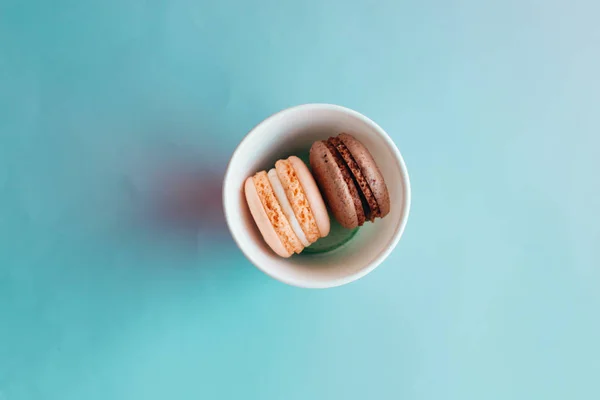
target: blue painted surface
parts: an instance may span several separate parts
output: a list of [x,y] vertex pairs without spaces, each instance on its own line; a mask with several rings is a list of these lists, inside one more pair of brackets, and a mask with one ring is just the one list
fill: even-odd
[[[0,5],[0,399],[395,399],[600,399],[600,289],[600,156],[599,5],[592,0],[424,1],[217,1],[167,0],[41,1],[1,0]],[[220,215],[220,178],[232,149],[253,125],[281,108],[308,102],[338,103],[367,114],[391,134],[406,158],[413,186],[413,205],[406,233],[392,256],[371,275],[353,284],[328,291],[299,290],[271,280],[250,265],[232,243]],[[193,213],[195,203],[204,205],[201,214]]]

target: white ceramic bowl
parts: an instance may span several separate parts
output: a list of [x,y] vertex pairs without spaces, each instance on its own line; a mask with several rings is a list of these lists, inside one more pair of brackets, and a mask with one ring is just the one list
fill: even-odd
[[[386,132],[374,122],[360,113],[340,106],[327,104],[307,104],[286,109],[267,118],[248,133],[233,153],[224,178],[223,191],[224,212],[228,226],[235,241],[247,258],[258,268],[275,279],[291,285],[308,288],[327,288],[342,285],[361,278],[374,269],[387,257],[398,243],[407,222],[411,198],[409,176],[401,154]],[[243,188],[245,179],[258,171],[272,168],[276,160],[293,155],[306,154],[313,142],[336,135],[342,132],[352,134],[368,148],[379,166],[389,190],[391,202],[391,211],[387,216],[372,223],[367,222],[346,245],[329,253],[309,255],[299,254],[287,259],[277,256],[264,242],[253,220],[246,203]]]

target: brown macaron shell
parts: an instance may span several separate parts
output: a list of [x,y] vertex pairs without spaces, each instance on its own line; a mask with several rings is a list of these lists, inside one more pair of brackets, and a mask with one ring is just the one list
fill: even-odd
[[382,174],[372,156],[366,147],[360,142],[352,136],[346,133],[342,133],[337,136],[346,147],[356,162],[368,184],[368,185],[376,200],[380,211],[379,217],[383,218],[390,212],[390,199],[388,189]]
[[372,222],[381,215],[379,207],[376,199],[368,184],[366,179],[357,163],[348,149],[340,139],[336,137],[334,137],[327,140],[334,145],[353,175],[354,181],[356,185],[362,191],[362,197],[364,201],[363,206],[366,219]]
[[[318,141],[313,143],[310,150],[309,160],[313,175],[320,189],[324,196],[331,211],[337,220],[342,226],[350,229],[358,226],[359,222],[358,213],[355,205],[355,201],[341,169],[338,164],[334,156],[337,152],[332,153],[324,141]],[[354,185],[350,179],[359,203],[358,194]],[[362,205],[358,208],[362,211]]]
[[334,144],[325,140],[324,143],[332,155],[336,163],[342,174],[344,180],[349,190],[356,212],[358,222],[358,226],[362,226],[366,220],[363,202],[361,198],[361,194],[354,181],[352,173],[344,161],[343,157],[341,155],[337,150]]

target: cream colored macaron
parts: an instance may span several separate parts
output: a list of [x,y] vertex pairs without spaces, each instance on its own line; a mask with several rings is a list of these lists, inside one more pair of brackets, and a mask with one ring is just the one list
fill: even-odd
[[274,168],[268,171],[261,171],[246,179],[244,190],[246,198],[251,214],[265,241],[277,255],[288,258],[294,253],[299,253],[305,248],[320,238],[329,235],[330,223],[325,204],[314,179],[306,165],[298,157],[292,156],[287,159],[277,161]]

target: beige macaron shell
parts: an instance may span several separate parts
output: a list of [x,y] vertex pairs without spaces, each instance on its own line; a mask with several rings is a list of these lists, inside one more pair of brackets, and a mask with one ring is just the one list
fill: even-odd
[[271,185],[266,171],[259,171],[253,177],[253,182],[264,209],[272,225],[286,249],[298,253],[302,251],[304,247],[294,232],[292,227],[289,221],[285,215]]
[[306,237],[295,215],[292,207],[286,195],[285,190],[278,177],[276,170],[273,167],[267,174],[273,190],[283,212],[290,223],[291,227],[303,246],[308,246],[311,244]]
[[321,237],[324,237],[328,235],[330,230],[330,219],[324,201],[313,176],[304,162],[299,158],[295,156],[287,158],[295,171],[299,181],[307,198],[318,228]]
[[348,149],[360,168],[362,173],[366,179],[380,209],[381,217],[386,216],[390,210],[390,199],[388,190],[383,177],[373,157],[365,146],[351,135],[342,132],[338,137]]
[[246,200],[251,213],[255,222],[268,246],[278,255],[287,258],[294,254],[286,249],[272,225],[264,209],[261,201],[253,182],[253,178],[251,177],[246,179],[244,188]]
[[287,160],[278,160],[274,165],[281,183],[284,188],[295,215],[308,241],[312,243],[320,238],[320,233],[313,213],[309,202],[305,194],[300,181],[295,171],[290,162]]

